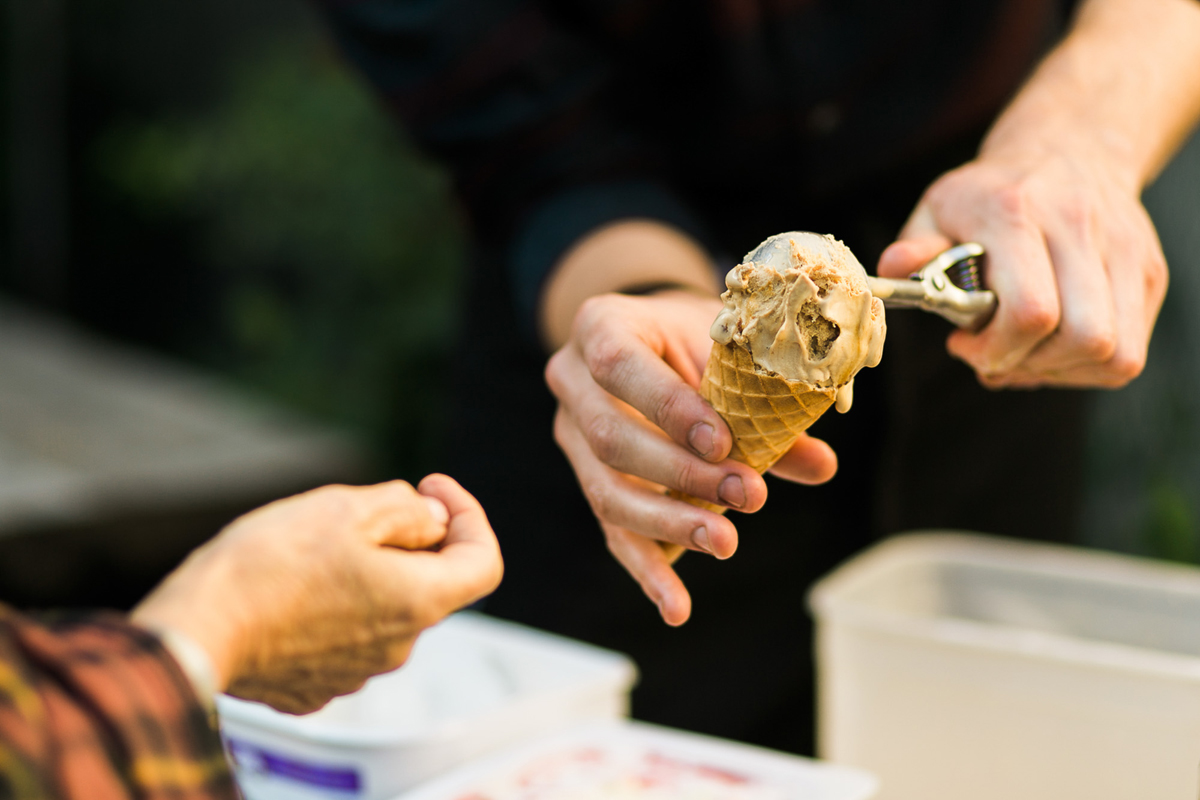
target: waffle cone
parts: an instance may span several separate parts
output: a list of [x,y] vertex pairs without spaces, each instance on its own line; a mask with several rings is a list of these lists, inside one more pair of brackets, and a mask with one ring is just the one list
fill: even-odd
[[[727,344],[714,343],[701,382],[700,392],[730,427],[734,440],[730,457],[751,467],[761,473],[765,472],[791,448],[801,433],[811,426],[835,401],[836,389],[813,390],[806,385],[789,381],[756,367],[749,351],[734,342]],[[671,496],[720,513],[726,508],[672,490]]]

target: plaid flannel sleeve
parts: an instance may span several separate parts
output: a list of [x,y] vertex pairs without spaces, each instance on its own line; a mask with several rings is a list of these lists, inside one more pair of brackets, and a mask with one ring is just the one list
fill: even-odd
[[155,637],[112,613],[59,615],[35,620],[0,605],[0,800],[83,800],[124,800],[128,798],[195,800],[237,797],[219,738],[183,672]]

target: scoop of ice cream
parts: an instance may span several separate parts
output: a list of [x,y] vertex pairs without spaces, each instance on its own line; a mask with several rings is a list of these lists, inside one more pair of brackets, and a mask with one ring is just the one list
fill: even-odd
[[845,245],[831,236],[805,232],[788,232],[771,237],[746,256],[745,261],[727,273],[724,306],[709,331],[714,341],[723,344],[736,343],[749,351],[757,368],[816,390],[837,391],[837,409],[843,413],[851,406],[853,378],[862,367],[874,367],[880,362],[886,330],[883,302],[870,293],[864,268]]

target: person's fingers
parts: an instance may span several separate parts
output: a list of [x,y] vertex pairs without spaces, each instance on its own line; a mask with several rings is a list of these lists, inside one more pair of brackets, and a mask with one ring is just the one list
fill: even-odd
[[883,251],[879,259],[877,270],[878,276],[890,278],[905,278],[918,270],[940,253],[952,246],[954,242],[938,229],[927,204],[921,202],[915,210],[896,241]]
[[1112,388],[1123,387],[1140,374],[1145,365],[1152,331],[1166,293],[1168,278],[1166,261],[1153,225],[1145,211],[1139,206],[1137,215],[1130,215],[1127,229],[1118,231],[1114,225],[1107,232],[1106,250],[1108,255],[1105,265],[1112,287],[1116,321],[1115,347],[1111,358],[1101,367],[1104,374],[1096,385]]
[[468,545],[476,545],[488,550],[498,550],[497,540],[484,511],[478,500],[452,478],[443,474],[435,473],[425,477],[418,486],[419,494],[442,501],[450,515],[447,535],[439,552],[442,556],[448,554],[456,547],[461,548]]
[[837,471],[838,462],[835,451],[824,441],[802,434],[793,447],[769,470],[773,475],[794,482],[807,485],[814,485],[824,483],[831,479]]
[[409,483],[399,480],[374,485],[355,487],[336,486],[323,488],[315,491],[340,499],[357,531],[371,543],[413,550],[426,549],[437,545],[446,535],[447,514],[440,513],[423,500]]
[[1101,256],[1090,216],[1073,225],[1047,231],[1047,248],[1055,273],[1061,306],[1060,322],[1056,331],[1033,350],[1020,365],[1021,371],[1049,375],[1079,366],[1086,367],[1107,363],[1116,351],[1117,324],[1112,285]]
[[1150,222],[1127,216],[1128,226],[1111,225],[1075,236],[1076,248],[1060,244],[1066,237],[1060,235],[1049,238],[1062,305],[1062,319],[1059,332],[1029,354],[1024,361],[1011,370],[981,377],[981,382],[990,388],[1032,388],[1040,386],[1081,387],[1122,387],[1138,375],[1145,364],[1149,338],[1166,289],[1166,266]]
[[1083,364],[1060,369],[1050,369],[1026,365],[1008,374],[982,381],[987,388],[1028,389],[1044,387],[1079,388],[1118,388],[1126,385],[1141,372],[1146,362],[1150,333],[1165,291],[1165,262],[1151,252],[1148,264],[1125,269],[1108,267],[1107,271],[1112,277],[1112,297],[1116,321],[1115,348],[1110,358],[1101,363]]
[[449,511],[450,519],[446,536],[437,552],[399,553],[404,558],[394,561],[407,571],[413,583],[399,588],[421,599],[428,614],[437,619],[494,591],[502,578],[503,564],[497,540],[484,512],[478,501],[449,476],[434,474],[423,479],[417,488],[421,494],[441,501]]
[[[578,353],[595,383],[611,394],[631,405],[678,443],[711,462],[723,461],[732,446],[732,436],[723,420],[664,358],[669,346],[661,332],[649,330],[638,331],[630,320],[596,319],[595,305],[582,308]],[[565,386],[559,379],[578,380],[577,374],[564,370],[559,375],[557,354],[547,366],[546,379],[557,396]],[[658,339],[658,352],[638,333]],[[681,352],[673,358],[677,362],[685,357]]]
[[657,542],[616,526],[601,522],[609,550],[639,584],[648,598],[657,606],[663,619],[668,625],[677,626],[684,624],[690,616],[692,601],[687,589],[672,567],[670,556]]
[[561,413],[556,426],[556,437],[574,465],[577,477],[594,514],[603,522],[626,529],[652,539],[674,543],[690,549],[708,553],[723,559],[732,556],[737,546],[737,533],[734,524],[723,516],[669,497],[656,487],[621,474],[592,457],[580,432]]
[[1001,376],[1019,366],[1034,348],[1053,333],[1058,326],[1061,314],[1056,277],[1045,242],[1039,231],[1031,226],[1014,224],[1000,235],[978,237],[988,252],[987,278],[989,286],[997,295],[998,308],[991,322],[980,332],[955,331],[948,339],[947,346],[951,354],[965,361],[982,376]]
[[443,525],[448,524],[450,515],[444,503],[436,498],[428,496],[422,496],[422,498],[435,521]]
[[582,434],[582,440],[573,434],[569,444],[559,436],[556,422],[556,437],[574,463],[583,456],[585,448],[602,462],[621,472],[628,473],[705,500],[747,512],[757,511],[765,503],[767,491],[761,476],[751,468],[730,460],[713,465],[676,444],[625,405],[600,388],[585,373],[563,387],[563,409],[569,409],[570,431]]
[[945,174],[930,186],[906,228],[902,238],[923,238],[938,233],[951,242],[976,241],[984,246],[988,254],[985,277],[988,288],[995,292],[1000,306],[989,324],[980,332],[955,331],[946,342],[951,354],[967,362],[981,376],[1001,376],[1017,368],[1030,352],[1057,329],[1061,312],[1054,269],[1038,219],[1042,209],[1038,186],[1015,178],[1010,172],[971,164]]

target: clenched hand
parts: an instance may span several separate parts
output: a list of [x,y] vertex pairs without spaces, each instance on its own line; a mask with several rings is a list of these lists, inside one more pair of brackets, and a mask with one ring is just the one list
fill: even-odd
[[987,281],[1000,303],[992,323],[976,335],[958,330],[948,338],[948,351],[974,368],[983,384],[996,388],[1050,386],[1120,387],[1139,375],[1144,365],[1150,337],[1166,291],[1167,269],[1155,230],[1139,199],[1140,187],[1128,177],[1106,167],[1106,161],[1079,148],[1067,151],[1007,150],[985,152],[980,158],[942,177],[928,189],[899,238],[880,258],[880,275],[903,277],[955,242],[976,241],[987,247]]
[[450,613],[493,591],[501,578],[502,566],[496,539],[479,504],[451,478],[431,474],[417,488],[400,481],[365,487],[329,486],[274,503],[238,519],[190,557],[133,611],[132,620],[148,627],[178,630],[200,645],[211,657],[220,687],[237,696],[260,701],[292,714],[317,710],[335,696],[354,692],[370,677],[402,665],[419,633]]

